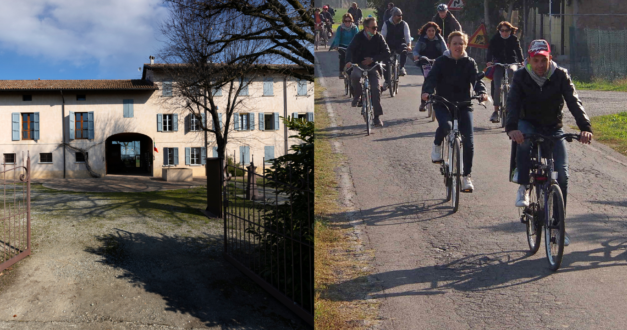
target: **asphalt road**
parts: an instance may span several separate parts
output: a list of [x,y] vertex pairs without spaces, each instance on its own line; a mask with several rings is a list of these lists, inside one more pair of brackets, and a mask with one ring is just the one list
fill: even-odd
[[[543,242],[538,254],[529,256],[524,225],[519,222],[519,210],[513,205],[518,186],[508,181],[510,143],[500,126],[487,122],[492,110],[476,106],[474,114],[475,138],[475,155],[472,175],[476,192],[461,195],[459,212],[452,214],[451,204],[445,201],[445,188],[437,165],[431,164],[430,155],[436,124],[426,120],[426,113],[417,112],[423,77],[412,63],[407,63],[408,75],[401,78],[399,95],[391,99],[387,91],[382,98],[384,127],[376,129],[374,135],[365,136],[365,127],[358,108],[351,108],[338,75],[337,52],[317,52],[316,74],[327,89],[328,100],[339,126],[334,131],[350,166],[352,200],[365,227],[367,248],[375,250],[374,278],[383,290],[368,293],[381,301],[382,329],[623,329],[627,323],[627,178],[627,158],[598,143],[587,146],[576,143],[569,144],[570,183],[566,225],[572,244],[567,247],[561,269],[555,274],[548,269]],[[627,103],[627,93],[585,91],[579,93],[590,116],[623,111]],[[575,123],[568,112],[567,123]]]

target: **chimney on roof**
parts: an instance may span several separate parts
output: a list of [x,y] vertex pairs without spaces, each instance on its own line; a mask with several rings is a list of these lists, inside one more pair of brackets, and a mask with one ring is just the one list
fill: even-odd
[[151,55],[150,57],[149,55],[150,63],[150,64],[154,64],[154,61],[155,57]]

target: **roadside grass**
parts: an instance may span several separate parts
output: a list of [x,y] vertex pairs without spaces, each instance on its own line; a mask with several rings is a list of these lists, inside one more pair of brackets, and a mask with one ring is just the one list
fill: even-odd
[[345,210],[337,203],[339,197],[335,169],[342,160],[342,156],[332,151],[330,137],[323,131],[329,127],[329,118],[324,108],[322,93],[323,89],[316,79],[315,88],[316,135],[315,154],[315,262],[315,329],[365,329],[376,321],[378,314],[378,304],[365,301],[364,287],[368,284],[366,279],[367,273],[361,270],[366,266],[365,261],[360,261],[356,258],[357,250],[349,238],[352,228],[343,215]]
[[591,82],[586,82],[575,80],[573,81],[577,89],[584,90],[611,91],[627,92],[627,78],[614,81],[596,78]]
[[622,113],[602,116],[592,117],[591,121],[594,133],[594,139],[610,147],[616,151],[626,156],[627,156],[627,112],[620,112]]

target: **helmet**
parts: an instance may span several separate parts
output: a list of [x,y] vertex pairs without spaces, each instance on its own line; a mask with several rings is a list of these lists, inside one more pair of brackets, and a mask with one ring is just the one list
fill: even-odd
[[448,6],[445,4],[441,4],[437,6],[437,11],[446,11],[448,10]]
[[325,5],[324,7],[323,5],[323,9],[328,9],[329,7]]

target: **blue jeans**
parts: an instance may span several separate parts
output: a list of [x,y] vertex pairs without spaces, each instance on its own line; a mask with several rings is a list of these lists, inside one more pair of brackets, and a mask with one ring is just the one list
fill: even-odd
[[[470,107],[461,108],[458,113],[458,128],[462,136],[463,152],[463,176],[470,175],[472,168],[472,163],[474,154],[473,127],[473,114]],[[439,125],[436,130],[434,144],[439,146],[452,129],[452,115],[442,104],[434,104],[435,115]]]
[[[556,142],[552,150],[554,162],[554,170],[558,172],[558,183],[563,194],[565,206],[566,205],[569,173],[568,170],[568,156],[566,148],[566,141],[562,140]],[[531,163],[531,144],[527,139],[523,144],[519,144],[517,148],[516,163],[518,171],[518,183],[527,185],[529,182]],[[536,133],[551,136],[555,136],[564,134],[563,129],[543,129],[535,126],[531,123],[521,119],[518,123],[518,129],[524,134],[532,134]],[[543,147],[542,154],[548,156],[548,150],[545,151],[546,147]]]

